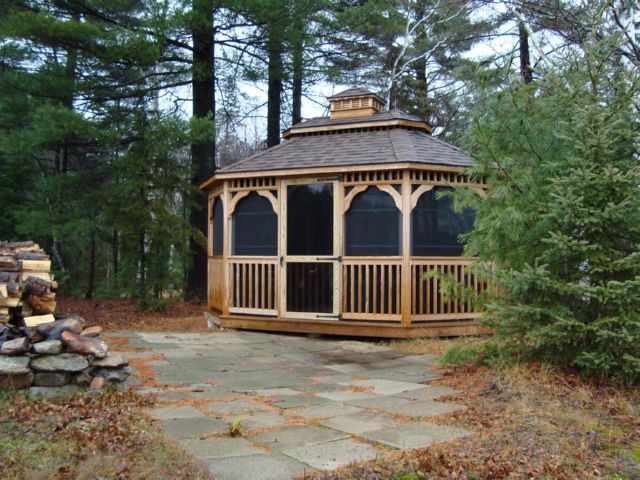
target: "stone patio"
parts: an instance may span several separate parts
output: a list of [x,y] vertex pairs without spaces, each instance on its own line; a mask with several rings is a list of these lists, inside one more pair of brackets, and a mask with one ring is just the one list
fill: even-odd
[[[125,333],[113,335],[127,338],[127,346],[160,355],[163,359],[146,362],[155,375],[156,386],[137,385],[140,391],[157,393],[160,406],[151,411],[169,437],[174,438],[187,452],[201,459],[217,480],[269,479],[291,479],[317,469],[335,469],[353,462],[373,458],[397,449],[418,448],[466,435],[467,431],[429,424],[429,417],[466,407],[437,401],[438,397],[453,393],[451,389],[427,384],[438,377],[433,357],[407,354],[368,342],[238,331],[207,334],[147,333]],[[228,433],[230,423],[237,418],[241,420],[243,436],[232,438]],[[139,351],[125,354],[132,358],[146,354]]]

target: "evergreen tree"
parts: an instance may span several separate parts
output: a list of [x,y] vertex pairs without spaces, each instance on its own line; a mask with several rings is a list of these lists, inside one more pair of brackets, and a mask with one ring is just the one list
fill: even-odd
[[640,166],[638,162],[640,125],[637,104],[640,94],[640,75],[617,55],[620,45],[616,36],[585,43],[586,49],[554,61],[558,68],[546,72],[535,85],[516,82],[503,92],[489,96],[480,109],[466,143],[478,162],[471,174],[487,180],[487,197],[481,200],[467,193],[458,193],[457,207],[473,205],[477,213],[475,229],[468,237],[467,253],[478,253],[487,262],[494,262],[484,270],[496,286],[495,296],[487,306],[487,320],[508,347],[527,356],[577,368],[588,374],[608,376],[617,381],[632,383],[640,380]]

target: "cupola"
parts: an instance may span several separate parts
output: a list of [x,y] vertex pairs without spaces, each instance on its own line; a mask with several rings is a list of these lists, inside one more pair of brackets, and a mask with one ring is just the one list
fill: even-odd
[[367,90],[360,88],[351,88],[327,98],[330,102],[330,119],[336,119],[370,117],[383,109],[386,103],[375,94]]

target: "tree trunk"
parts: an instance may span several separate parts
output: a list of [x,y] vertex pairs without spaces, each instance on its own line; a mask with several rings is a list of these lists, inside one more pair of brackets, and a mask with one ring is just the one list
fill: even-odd
[[114,284],[117,280],[117,276],[119,271],[119,236],[118,231],[114,229],[112,236],[112,248],[113,262],[114,280]]
[[90,235],[90,250],[89,267],[87,287],[85,294],[85,299],[91,299],[93,295],[94,286],[95,282],[96,264],[96,236],[95,229],[92,229]]
[[[214,11],[212,2],[205,0],[193,0],[192,7],[194,14],[192,31],[193,39],[193,78],[192,82],[193,92],[193,117],[198,118],[214,117],[215,111],[214,70],[214,38],[213,15]],[[187,283],[185,291],[185,299],[205,298],[206,287],[207,257],[205,249],[192,233],[189,240],[192,263],[187,273]],[[212,175],[215,169],[215,148],[214,137],[203,142],[191,144],[191,150],[193,170],[192,184],[196,187]],[[206,192],[199,191],[196,195],[196,204],[190,209],[190,224],[194,232],[200,232],[205,236],[207,231],[207,197]]]
[[519,49],[520,71],[521,78],[524,83],[529,84],[533,81],[532,71],[530,63],[529,38],[528,32],[524,24],[521,20],[519,23]]
[[138,238],[139,248],[139,300],[144,301],[146,294],[146,263],[145,240],[145,232],[142,228],[139,233],[139,240]]
[[267,148],[280,144],[280,126],[281,104],[282,80],[282,43],[277,24],[272,23],[269,28],[267,45],[268,57],[268,95],[267,128]]
[[292,126],[302,121],[301,109],[303,86],[303,28],[301,20],[295,21],[292,58],[293,68],[292,91]]

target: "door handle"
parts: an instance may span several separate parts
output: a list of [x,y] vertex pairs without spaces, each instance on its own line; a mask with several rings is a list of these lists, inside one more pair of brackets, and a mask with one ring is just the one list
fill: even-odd
[[317,256],[316,261],[323,261],[321,260],[328,261],[336,261],[341,262],[342,260],[342,256],[336,256],[334,257],[318,257]]

